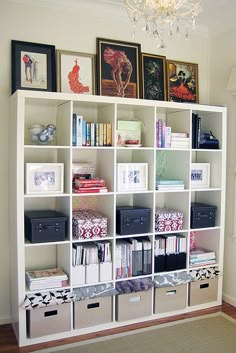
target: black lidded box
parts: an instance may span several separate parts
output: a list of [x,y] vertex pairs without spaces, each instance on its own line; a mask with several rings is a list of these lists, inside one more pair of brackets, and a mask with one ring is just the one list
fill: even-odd
[[151,210],[152,209],[139,206],[120,206],[116,208],[116,230],[117,234],[123,235],[138,234],[147,233],[149,232],[150,224],[150,214]]
[[36,211],[25,211],[25,235],[27,239],[33,243],[53,242],[58,241],[65,241],[66,229],[67,221],[68,217],[61,213],[53,210],[38,210]]
[[216,219],[216,212],[217,206],[201,203],[191,203],[191,227],[192,229],[201,228],[215,227]]

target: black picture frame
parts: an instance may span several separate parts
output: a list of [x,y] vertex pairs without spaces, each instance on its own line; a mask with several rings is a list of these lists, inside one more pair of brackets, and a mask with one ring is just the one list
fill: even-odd
[[[140,65],[141,45],[137,43],[127,42],[109,39],[97,38],[97,83],[98,87],[97,88],[98,95],[107,96],[112,96],[132,98],[140,98]],[[119,77],[121,77],[121,82],[119,82]]]
[[141,53],[141,64],[142,94],[142,99],[156,100],[165,101],[167,96],[166,81],[166,57],[164,56],[157,55],[145,53]]
[[11,40],[11,55],[12,77],[12,85],[11,87],[12,95],[17,89],[28,90],[47,91],[56,92],[56,65],[55,46],[51,45],[36,43],[21,41]]

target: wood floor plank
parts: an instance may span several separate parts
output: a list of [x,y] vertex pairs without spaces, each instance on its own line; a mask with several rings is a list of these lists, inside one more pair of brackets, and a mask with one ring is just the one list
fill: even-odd
[[234,319],[236,319],[236,308],[231,305],[227,303],[224,303],[220,306],[211,308],[174,316],[155,320],[151,320],[147,322],[141,322],[136,324],[128,325],[103,331],[88,334],[44,343],[20,348],[18,346],[14,333],[10,324],[0,326],[0,353],[28,353],[33,352],[37,350],[49,348],[82,341],[114,334],[116,333],[120,333],[161,324],[180,320],[190,318],[206,315],[218,312],[222,312],[228,315]]

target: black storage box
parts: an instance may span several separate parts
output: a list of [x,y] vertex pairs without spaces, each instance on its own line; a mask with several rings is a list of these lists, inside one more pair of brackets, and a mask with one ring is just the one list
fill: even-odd
[[215,227],[216,217],[216,211],[217,207],[213,205],[211,205],[200,203],[192,203],[191,206],[191,229],[200,228]]
[[116,230],[117,234],[124,235],[138,234],[147,233],[149,232],[150,222],[150,215],[151,209],[137,206],[121,206],[116,208]]
[[25,211],[25,237],[33,243],[51,242],[60,241],[65,241],[66,230],[66,226],[68,217],[56,211],[50,210],[46,210],[42,211],[38,210],[36,211]]

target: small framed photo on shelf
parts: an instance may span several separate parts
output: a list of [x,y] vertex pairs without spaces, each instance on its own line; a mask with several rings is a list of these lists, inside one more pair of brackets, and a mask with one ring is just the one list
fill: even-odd
[[167,60],[167,81],[168,101],[180,102],[197,103],[199,102],[199,94],[198,71],[198,64],[169,60]]
[[64,192],[64,163],[26,163],[26,173],[25,188],[26,194],[45,194],[52,193],[54,194],[59,193],[59,194]]
[[139,44],[107,39],[97,38],[97,56],[98,64],[97,62],[98,80],[98,94],[104,96],[114,96],[132,98],[140,98],[140,77],[139,73],[140,69],[140,65],[139,61],[141,50],[141,45]]
[[118,192],[123,191],[144,191],[148,190],[148,163],[117,163],[117,190]]
[[95,55],[77,52],[61,50],[56,50],[57,62],[57,91],[65,93],[88,94],[95,94]]
[[166,101],[166,57],[164,56],[152,55],[154,54],[141,53],[141,67],[142,73],[141,77],[142,81],[142,97],[145,99],[157,100]]
[[203,188],[209,188],[210,184],[210,163],[192,163],[191,166],[191,187],[192,189]]
[[12,77],[12,94],[18,89],[48,91],[52,92],[56,91],[56,79],[55,46],[51,45],[35,43],[20,41],[12,40],[11,45],[11,55]]

